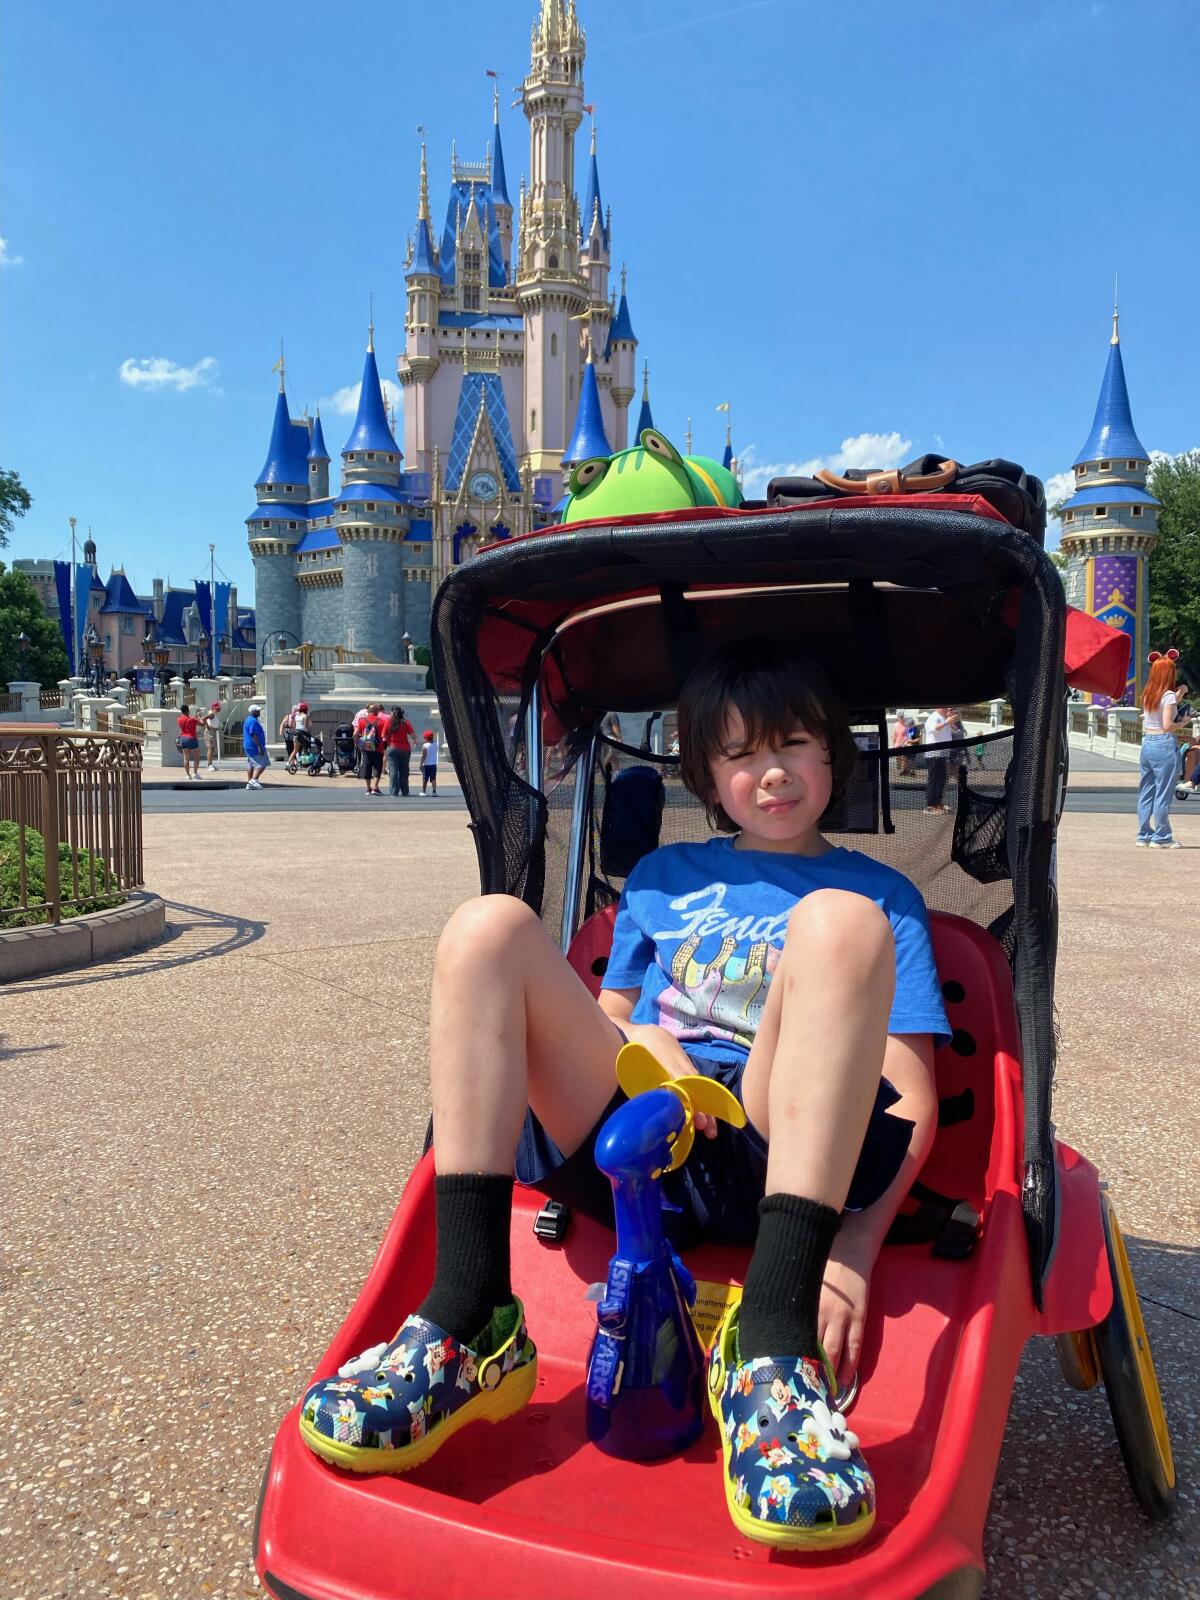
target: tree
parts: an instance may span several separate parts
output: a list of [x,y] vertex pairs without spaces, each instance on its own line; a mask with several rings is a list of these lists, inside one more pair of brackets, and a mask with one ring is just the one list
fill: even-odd
[[[29,579],[23,573],[7,572],[0,561],[0,680],[8,683],[22,679],[39,682],[43,687],[53,687],[67,675],[68,667],[65,645],[59,624],[44,615],[37,593]],[[26,661],[22,660],[17,638],[23,631],[31,641]]]
[[1180,677],[1200,688],[1200,450],[1191,450],[1174,457],[1162,457],[1154,462],[1149,478],[1148,489],[1161,502],[1158,537],[1150,558],[1149,618],[1151,647],[1161,650],[1174,646],[1180,650]]
[[32,504],[31,496],[22,484],[18,472],[0,468],[0,548],[6,547],[9,541],[9,535],[12,531],[14,518],[24,516]]

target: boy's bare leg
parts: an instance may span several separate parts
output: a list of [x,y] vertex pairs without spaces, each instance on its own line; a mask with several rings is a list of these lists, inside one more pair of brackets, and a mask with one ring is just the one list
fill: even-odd
[[746,1114],[769,1144],[766,1191],[802,1195],[841,1211],[849,1188],[881,1076],[895,981],[893,937],[885,914],[864,896],[840,890],[818,890],[803,898],[791,916],[781,961],[775,972],[741,1086]]
[[550,1137],[567,1156],[583,1143],[616,1090],[615,1061],[622,1039],[528,906],[510,895],[489,895],[467,902],[455,912],[443,931],[435,960],[431,1012],[431,1070],[436,1165],[439,1173],[511,1173],[527,1104],[532,1107]]

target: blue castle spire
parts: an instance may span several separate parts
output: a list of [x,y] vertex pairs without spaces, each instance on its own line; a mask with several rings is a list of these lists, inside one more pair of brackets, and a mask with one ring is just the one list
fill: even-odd
[[293,426],[288,407],[284,384],[284,371],[280,368],[280,385],[275,408],[271,437],[266,460],[254,486],[258,489],[268,489],[280,485],[305,485],[307,481],[307,470],[302,457],[298,460],[294,445]]
[[601,193],[597,159],[595,125],[593,120],[591,135],[590,164],[588,190],[584,206],[580,214],[581,238],[586,240],[590,235],[596,210],[599,208],[600,227],[606,248],[610,245],[609,231],[606,225]]
[[584,371],[576,420],[572,438],[563,458],[563,465],[568,466],[593,457],[610,456],[612,451],[605,432],[592,350],[589,342],[588,357]]
[[624,271],[622,277],[622,285],[617,312],[609,332],[609,345],[621,340],[636,343],[636,337],[632,325],[624,283]]
[[311,432],[311,440],[307,458],[310,461],[323,461],[327,462],[331,459],[327,450],[325,443],[320,415],[318,411],[313,422]]
[[1148,454],[1137,436],[1133,423],[1123,367],[1118,328],[1119,314],[1114,308],[1109,354],[1090,433],[1074,462],[1075,466],[1104,459],[1126,458],[1132,460],[1149,460]]
[[648,362],[643,365],[643,386],[640,411],[638,416],[635,433],[635,440],[639,440],[643,430],[648,428],[653,429],[655,425],[652,416],[649,393],[648,380]]
[[368,450],[400,455],[399,448],[393,436],[387,419],[373,345],[373,327],[372,323],[364,365],[357,415],[349,437],[343,449],[343,454]]
[[499,120],[499,89],[495,86],[493,111],[494,121],[492,160],[492,178],[491,183],[493,199],[495,203],[511,206],[506,184],[506,179]]
[[727,422],[726,429],[726,436],[722,460],[722,465],[727,469],[732,469],[733,461],[733,455],[731,431],[731,424]]

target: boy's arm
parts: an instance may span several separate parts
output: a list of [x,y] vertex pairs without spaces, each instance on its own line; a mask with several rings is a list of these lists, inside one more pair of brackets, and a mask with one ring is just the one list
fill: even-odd
[[933,1069],[933,1040],[930,1034],[888,1034],[882,1072],[902,1097],[888,1112],[914,1123],[909,1149],[893,1183],[873,1205],[859,1212],[844,1213],[826,1270],[819,1309],[819,1332],[822,1344],[842,1383],[848,1382],[859,1362],[871,1274],[890,1225],[929,1153],[937,1127],[937,1100]]

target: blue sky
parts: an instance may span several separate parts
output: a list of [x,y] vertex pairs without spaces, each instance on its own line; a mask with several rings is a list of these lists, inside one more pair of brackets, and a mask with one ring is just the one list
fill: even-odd
[[[577,0],[588,38],[586,96],[596,104],[601,176],[659,425],[681,444],[691,414],[697,450],[720,450],[726,397],[754,487],[774,468],[813,462],[883,465],[941,448],[965,461],[1002,453],[1048,478],[1066,469],[1086,436],[1105,361],[1114,271],[1120,271],[1123,347],[1136,424],[1146,447],[1174,452],[1200,443],[1195,174],[1200,102],[1195,89],[1200,23],[1192,0],[740,0]],[[246,597],[253,583],[243,524],[269,436],[279,338],[285,338],[292,411],[322,401],[331,451],[349,429],[332,398],[358,379],[372,289],[381,371],[392,372],[403,341],[403,248],[415,214],[419,123],[427,127],[434,209],[444,207],[451,138],[464,158],[482,158],[491,123],[489,66],[503,73],[503,130],[511,191],[527,164],[527,129],[510,92],[526,67],[534,0],[459,0],[441,9],[383,0],[212,0],[202,7],[147,0],[7,0],[0,100],[5,158],[0,176],[0,464],[19,470],[36,500],[6,556],[61,554],[71,513],[94,528],[103,570],[120,563],[143,590],[156,572],[182,582],[206,571],[208,542]]]

